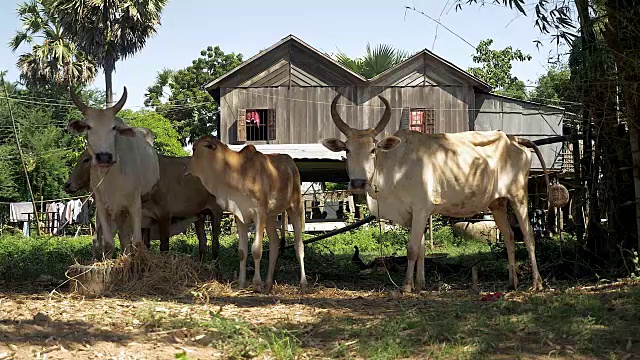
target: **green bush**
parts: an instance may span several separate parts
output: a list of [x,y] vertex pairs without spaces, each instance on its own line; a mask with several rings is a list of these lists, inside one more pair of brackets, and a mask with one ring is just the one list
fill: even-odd
[[0,239],[0,279],[11,281],[35,280],[41,275],[50,275],[57,279],[64,279],[66,270],[76,261],[87,261],[91,259],[91,238],[86,236],[76,238],[60,237],[34,237],[28,238],[20,236],[5,236]]

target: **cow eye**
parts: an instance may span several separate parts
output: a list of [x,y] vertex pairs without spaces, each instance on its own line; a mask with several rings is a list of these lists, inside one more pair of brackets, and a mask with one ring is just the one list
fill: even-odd
[[350,153],[350,151],[347,147],[347,149],[345,149],[345,153],[348,153],[346,154]]
[[117,126],[114,125],[112,128],[112,130],[115,130],[113,131],[117,130]]
[[92,161],[91,160],[91,158],[86,158],[82,161],[85,163]]

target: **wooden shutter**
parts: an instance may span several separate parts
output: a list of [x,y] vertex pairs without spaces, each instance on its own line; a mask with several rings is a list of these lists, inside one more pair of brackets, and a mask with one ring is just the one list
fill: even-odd
[[410,129],[410,112],[411,112],[409,108],[403,108],[402,110],[401,119],[400,128],[405,129]]
[[237,141],[246,141],[247,139],[246,124],[246,109],[238,109],[237,131]]
[[434,134],[435,132],[435,110],[433,109],[425,109],[424,112],[424,118],[425,130],[424,132],[428,134]]
[[268,109],[268,113],[267,130],[268,140],[275,140],[276,138],[276,109]]

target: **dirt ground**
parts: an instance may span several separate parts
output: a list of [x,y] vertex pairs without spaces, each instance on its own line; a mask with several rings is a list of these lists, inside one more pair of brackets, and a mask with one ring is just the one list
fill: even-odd
[[[540,301],[528,301],[529,294],[521,291],[506,294],[499,301],[482,301],[481,296],[468,290],[426,291],[420,294],[402,294],[395,291],[356,291],[316,286],[304,292],[293,286],[276,285],[271,295],[257,294],[247,290],[235,291],[229,286],[215,283],[179,298],[161,298],[120,295],[92,298],[46,289],[0,289],[0,359],[199,359],[232,358],[405,358],[568,358],[586,359],[595,358],[640,359],[640,338],[635,329],[608,327],[613,339],[602,344],[603,349],[590,347],[589,342],[599,341],[596,323],[589,337],[584,337],[583,330],[570,328],[558,328],[557,321],[574,321],[582,315],[537,314],[547,303],[572,306],[565,290],[548,290],[536,296]],[[626,312],[630,306],[639,306],[638,298],[627,296],[628,291],[638,291],[636,284],[574,291],[576,298],[595,296],[600,299],[588,313],[593,315],[602,303],[608,313],[636,317],[638,312]],[[242,354],[243,343],[237,343],[242,336],[251,337],[261,332],[255,329],[285,329],[300,342],[292,353],[283,341],[272,342],[259,354]],[[526,319],[525,325],[516,325],[519,333],[487,332],[485,325],[509,327],[509,323],[520,316]],[[601,350],[599,355],[582,355],[582,349]],[[550,317],[551,323],[536,321],[535,314]],[[490,344],[489,352],[480,344]],[[210,319],[219,319],[214,327]],[[419,345],[419,350],[410,347]]]

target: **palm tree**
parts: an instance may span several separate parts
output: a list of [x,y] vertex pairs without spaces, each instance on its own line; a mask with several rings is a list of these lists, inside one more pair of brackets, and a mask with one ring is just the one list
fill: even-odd
[[60,19],[63,29],[71,34],[79,48],[96,59],[97,65],[104,70],[106,87],[106,105],[111,105],[113,101],[112,74],[117,61],[133,55],[144,47],[148,38],[156,33],[156,28],[160,23],[160,16],[168,0],[51,0],[56,13],[60,15]]
[[368,79],[370,79],[406,60],[409,56],[407,51],[396,49],[389,45],[383,44],[379,44],[372,50],[369,44],[367,44],[366,53],[363,57],[353,59],[341,52],[336,55],[336,60],[344,66]]
[[[31,51],[20,55],[17,64],[21,74],[21,79],[27,86],[55,84],[60,85],[84,85],[93,81],[96,75],[96,67],[94,62],[80,50],[76,46],[63,32],[58,18],[52,10],[51,6],[52,0],[32,0],[20,4],[17,9],[18,15],[23,24],[23,30],[18,30],[8,44],[14,53],[21,45],[26,44],[31,46]],[[40,39],[40,44],[35,40]]]

